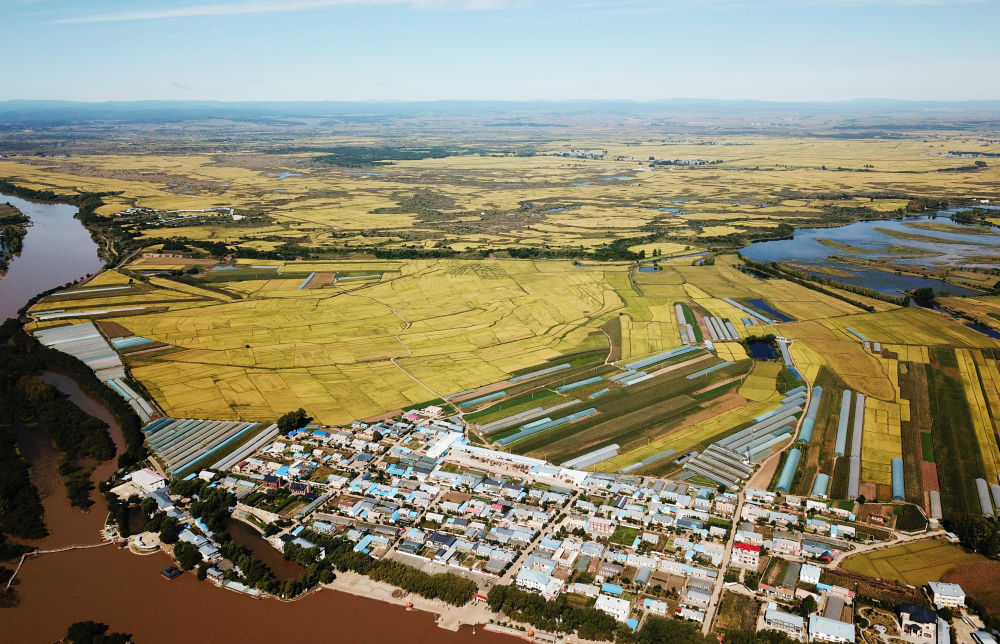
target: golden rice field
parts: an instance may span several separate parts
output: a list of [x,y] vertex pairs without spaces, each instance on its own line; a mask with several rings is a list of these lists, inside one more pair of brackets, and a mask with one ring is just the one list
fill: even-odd
[[[120,311],[105,315],[135,333],[167,345],[164,350],[129,357],[129,369],[168,414],[183,416],[265,420],[300,406],[325,423],[342,422],[416,404],[467,389],[505,380],[511,373],[582,351],[608,349],[608,337],[598,328],[613,317],[619,321],[622,359],[647,355],[681,344],[673,304],[683,301],[701,311],[730,319],[741,336],[771,332],[771,326],[744,327],[740,320],[745,314],[720,298],[765,299],[777,309],[807,320],[775,326],[775,331],[795,340],[790,351],[806,378],[814,378],[821,364],[829,367],[851,387],[894,406],[893,419],[874,417],[868,450],[870,464],[885,463],[898,451],[898,422],[908,414],[906,402],[899,399],[896,361],[876,357],[841,332],[848,325],[870,335],[915,321],[926,330],[934,322],[938,341],[972,339],[959,324],[930,312],[914,310],[846,315],[853,306],[783,280],[759,280],[735,269],[726,258],[712,266],[662,265],[658,272],[640,273],[627,263],[578,265],[559,260],[359,260],[281,262],[273,260],[243,260],[244,274],[210,271],[188,283],[164,275],[143,277],[146,261],[103,273],[76,290],[105,286],[129,286],[119,291],[64,293],[39,301],[31,313],[63,308],[86,320],[89,310],[143,306],[142,311]],[[758,363],[738,391],[752,410],[772,399],[779,362]],[[735,411],[662,439],[662,449],[693,444],[743,417]],[[916,347],[909,341],[888,346],[904,360],[926,359],[926,346]],[[719,342],[716,353],[724,360],[745,359],[745,350],[737,343]],[[299,288],[310,272],[331,276],[317,287]],[[276,270],[245,273],[252,266],[276,266]],[[330,283],[333,275],[361,277]]]
[[[685,237],[636,249],[652,253],[654,247],[666,256],[681,254],[704,237],[750,232],[776,226],[780,221],[821,223],[829,201],[795,195],[895,193],[963,197],[1000,182],[1000,170],[992,165],[977,173],[940,172],[962,166],[965,160],[936,156],[940,142],[919,140],[842,140],[764,136],[728,136],[726,141],[738,145],[706,147],[699,142],[665,139],[628,143],[596,132],[591,140],[534,142],[535,156],[476,154],[393,162],[373,168],[348,168],[317,162],[318,153],[185,152],[137,154],[131,151],[44,157],[13,156],[0,159],[0,176],[25,187],[71,193],[81,190],[113,193],[99,213],[111,216],[133,206],[169,210],[226,207],[263,210],[268,221],[236,226],[223,222],[149,229],[146,237],[181,236],[198,240],[219,240],[260,249],[303,238],[313,247],[431,245],[461,249],[512,246],[561,248],[590,247],[637,233],[651,224]],[[905,206],[905,199],[842,199],[837,205],[891,213]],[[722,164],[695,168],[649,167],[647,157],[697,159],[708,154]],[[576,147],[608,151],[604,159],[568,158],[560,155]],[[977,145],[974,139],[952,135],[947,145]],[[405,201],[420,192],[423,206]],[[339,144],[364,143],[353,138]],[[367,236],[374,229],[386,236]]]
[[1000,342],[960,324],[947,324],[945,315],[920,307],[907,307],[884,312],[868,313],[846,317],[823,320],[821,323],[832,331],[840,338],[857,342],[857,338],[846,331],[846,327],[851,327],[872,341],[888,344],[937,346],[944,345],[984,348],[989,347],[1000,347]]
[[[793,359],[797,360],[796,355],[804,355],[807,360],[807,369],[819,370],[815,362],[818,357],[852,389],[880,399],[892,400],[896,399],[896,390],[883,369],[880,359],[865,350],[858,340],[851,341],[829,340],[830,334],[820,323],[806,322],[780,325],[780,329],[785,336],[797,339],[792,345]],[[803,343],[812,353],[795,347]]]
[[930,362],[928,347],[922,346],[886,344],[882,346],[892,352],[897,353],[899,362],[918,362],[926,364]]
[[897,545],[886,549],[858,554],[845,559],[840,566],[846,570],[889,581],[893,581],[920,587],[931,581],[940,581],[946,572],[958,566],[985,561],[981,555],[968,553],[959,546],[939,539],[928,539],[915,542]]
[[998,447],[998,430],[990,413],[990,409],[995,415],[1000,409],[997,386],[1000,382],[997,378],[996,360],[986,360],[980,352],[966,349],[956,349],[955,353],[964,390],[971,414],[972,421],[983,462],[986,477],[989,482],[995,481],[1000,468],[1000,447]]
[[975,297],[964,297],[960,298],[954,297],[940,298],[939,302],[943,307],[970,315],[979,322],[995,329],[1000,329],[1000,296],[979,296]]
[[[144,230],[142,239],[182,237],[270,250],[290,241],[320,252],[359,248],[587,248],[641,235],[650,227],[668,232],[658,242],[633,244],[631,250],[662,257],[659,272],[639,273],[632,265],[519,260],[305,261],[252,260],[245,265],[278,265],[276,273],[238,281],[216,272],[187,284],[163,275],[136,280],[138,270],[189,267],[183,260],[139,257],[124,271],[107,271],[89,282],[90,287],[133,284],[129,290],[42,299],[32,312],[59,309],[75,311],[142,306],[142,311],[114,311],[109,317],[136,333],[168,345],[167,350],[129,357],[131,372],[169,414],[262,420],[301,406],[323,422],[343,422],[503,380],[515,371],[578,352],[609,347],[601,326],[614,317],[620,320],[621,359],[651,354],[681,343],[673,304],[685,301],[698,313],[729,319],[740,336],[777,332],[795,340],[790,351],[803,374],[811,380],[825,364],[851,387],[898,407],[898,418],[906,418],[894,364],[865,352],[847,325],[899,353],[899,361],[928,361],[927,346],[996,347],[1000,344],[936,313],[848,295],[881,311],[869,314],[850,304],[784,280],[760,280],[738,270],[739,258],[719,253],[712,266],[694,266],[689,255],[713,245],[702,237],[757,231],[780,224],[822,223],[831,202],[802,194],[928,194],[958,198],[1000,179],[997,166],[973,174],[941,171],[967,162],[931,155],[939,144],[913,139],[895,141],[729,136],[730,147],[663,139],[629,143],[598,136],[593,139],[538,142],[534,156],[463,155],[351,169],[318,163],[312,153],[247,156],[241,153],[102,154],[0,158],[0,176],[29,188],[112,192],[100,214],[113,216],[131,206],[170,210],[232,207],[266,213],[265,220],[246,225],[222,218],[191,225],[169,223]],[[721,298],[761,299],[797,321],[780,325],[744,327],[744,313]],[[778,363],[759,363],[739,390],[750,406],[770,404]],[[723,163],[704,168],[649,167],[638,159],[701,158],[708,154]],[[838,199],[836,206],[892,212],[907,205],[905,199]],[[305,275],[314,272],[360,275],[370,271],[378,276],[299,289]],[[708,421],[665,440],[653,453],[719,429]],[[608,150],[604,160],[555,156],[576,148]],[[729,361],[745,357],[740,344],[719,342],[716,354]],[[985,313],[997,302],[984,296],[964,302]],[[994,400],[988,386],[981,393],[984,406]],[[956,148],[975,140],[951,137]]]
[[718,357],[730,361],[745,360],[748,356],[747,351],[742,344],[735,342],[719,342],[714,344]]
[[901,437],[901,407],[898,403],[887,402],[873,398],[868,398],[865,405],[864,430],[862,435],[861,480],[882,484],[891,484],[891,459],[902,456]]
[[774,396],[777,376],[782,368],[782,364],[777,362],[756,362],[751,373],[744,381],[738,391],[741,396],[751,401],[762,401],[769,400]]
[[821,354],[804,342],[800,341],[791,343],[789,350],[793,360],[800,373],[810,382],[814,382],[820,369],[826,362]]
[[[738,319],[737,311],[718,297],[756,297],[781,284],[774,279],[764,284],[726,265],[666,267],[658,273],[633,273],[628,265],[575,266],[569,261],[495,261],[427,260],[399,261],[282,262],[271,279],[238,279],[225,272],[207,272],[207,281],[185,283],[164,275],[144,277],[136,273],[144,264],[102,274],[77,291],[103,285],[129,286],[128,290],[61,294],[38,302],[32,314],[57,308],[78,311],[80,320],[101,307],[143,306],[141,311],[118,311],[105,315],[134,333],[169,346],[165,350],[130,357],[129,369],[167,413],[177,416],[266,419],[300,406],[325,423],[365,417],[506,379],[513,372],[576,352],[607,348],[608,338],[597,328],[615,316],[620,320],[623,359],[654,353],[680,344],[673,304],[682,301]],[[764,400],[773,393],[778,363],[761,363],[743,386],[747,399]],[[317,272],[365,276],[316,288],[300,289],[304,275]],[[741,359],[746,353],[737,343],[719,343],[722,359]],[[829,304],[831,298],[802,288],[795,297],[812,297],[817,309]]]

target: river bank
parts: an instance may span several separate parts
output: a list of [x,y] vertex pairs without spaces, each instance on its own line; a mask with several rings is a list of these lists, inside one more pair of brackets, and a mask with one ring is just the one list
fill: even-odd
[[[330,585],[289,602],[274,598],[256,599],[197,580],[192,572],[168,582],[158,573],[173,561],[164,551],[142,556],[101,541],[108,510],[102,497],[93,492],[96,502],[88,513],[72,508],[59,479],[50,481],[42,498],[50,535],[27,543],[46,553],[26,558],[17,575],[17,606],[0,610],[0,631],[13,642],[53,642],[63,635],[69,623],[91,619],[115,625],[115,629],[129,633],[143,643],[177,641],[176,619],[183,614],[185,637],[207,642],[240,639],[252,641],[275,638],[310,637],[323,633],[353,642],[416,641],[426,639],[449,644],[468,641],[477,623],[487,623],[492,616],[485,607],[452,607],[411,596],[402,601],[392,596],[397,588],[344,572]],[[47,372],[42,376],[88,413],[108,423],[118,452],[124,449],[124,438],[116,418],[102,403],[82,390],[73,379],[59,373]],[[116,467],[113,459],[99,465],[91,475],[96,484],[109,478]],[[487,642],[505,642],[507,637],[478,630],[475,638]],[[46,476],[47,470],[35,470],[40,463],[31,463],[33,476]],[[38,448],[51,450],[51,444],[39,437]],[[411,601],[418,610],[406,610],[405,602]]]

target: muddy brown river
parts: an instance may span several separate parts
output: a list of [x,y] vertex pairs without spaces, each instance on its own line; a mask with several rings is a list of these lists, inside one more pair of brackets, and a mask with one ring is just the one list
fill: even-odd
[[[137,643],[314,641],[319,642],[428,642],[447,644],[464,642],[509,643],[511,638],[465,627],[458,633],[437,628],[432,615],[325,589],[293,602],[252,598],[199,581],[190,573],[168,582],[158,572],[171,563],[165,554],[138,556],[113,545],[41,555],[25,562],[17,579],[18,606],[0,610],[0,643],[51,643],[63,636],[70,623],[91,619],[109,624],[113,630],[131,633]],[[42,550],[97,543],[108,510],[102,498],[94,491],[95,504],[86,515],[71,507],[56,471],[50,443],[36,435],[29,437],[34,477],[45,478],[43,499],[50,536],[32,543]],[[117,447],[122,448],[121,431],[110,412],[64,375],[49,373],[44,376],[87,412],[108,422]],[[115,464],[111,460],[95,470],[94,482],[108,478]]]

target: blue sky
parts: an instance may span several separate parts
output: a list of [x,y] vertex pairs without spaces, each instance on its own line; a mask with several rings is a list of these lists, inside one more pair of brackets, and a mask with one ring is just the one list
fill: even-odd
[[279,100],[610,99],[715,98],[777,100],[843,100],[855,98],[946,99],[1000,99],[1000,0],[620,0],[208,0],[200,3],[187,0],[0,0],[0,35],[5,61],[0,70],[0,99],[130,100],[149,99]]

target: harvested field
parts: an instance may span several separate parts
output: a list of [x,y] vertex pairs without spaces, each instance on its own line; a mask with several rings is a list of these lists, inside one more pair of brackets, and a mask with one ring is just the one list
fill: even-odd
[[[936,491],[940,492],[940,488],[938,480],[937,467],[935,463],[927,462],[920,463],[920,471],[922,487],[926,491]],[[909,489],[906,496],[910,496]]]
[[980,557],[975,561],[964,563],[960,563],[948,571],[941,577],[941,581],[960,584],[968,595],[978,600],[993,615],[1000,614],[1000,586],[997,582],[1000,577],[1000,561],[990,560]]

